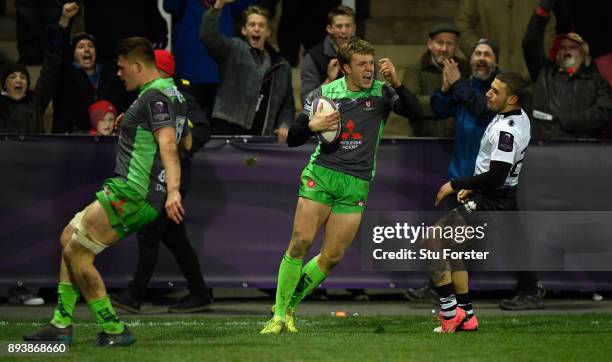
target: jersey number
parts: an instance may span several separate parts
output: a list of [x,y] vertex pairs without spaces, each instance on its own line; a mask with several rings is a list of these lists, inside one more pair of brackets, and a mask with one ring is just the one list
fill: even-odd
[[518,177],[520,170],[520,168],[519,168],[522,164],[524,159],[524,155],[526,151],[526,147],[521,153],[522,156],[523,154],[523,157],[515,163],[510,171],[509,177]]
[[186,118],[182,116],[176,116],[176,139],[177,143],[181,140],[184,127],[186,120]]

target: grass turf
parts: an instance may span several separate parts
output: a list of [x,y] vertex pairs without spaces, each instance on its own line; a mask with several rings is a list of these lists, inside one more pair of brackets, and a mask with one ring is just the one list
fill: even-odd
[[[138,341],[132,347],[100,349],[92,346],[98,327],[92,322],[76,324],[75,339],[68,355],[58,358],[74,360],[122,361],[247,360],[285,361],[314,360],[379,360],[383,361],[428,360],[555,360],[608,360],[612,352],[612,315],[606,314],[565,315],[552,314],[509,317],[501,316],[481,318],[479,332],[442,335],[432,333],[435,323],[428,318],[416,316],[390,317],[306,317],[298,320],[299,333],[264,336],[258,334],[265,321],[262,317],[202,318],[184,318],[172,320],[151,318],[125,319]],[[0,321],[0,341],[19,341],[23,335],[41,324],[39,320],[22,319]],[[39,359],[35,357],[23,357],[19,360]],[[1,360],[8,355],[4,351],[0,356]]]

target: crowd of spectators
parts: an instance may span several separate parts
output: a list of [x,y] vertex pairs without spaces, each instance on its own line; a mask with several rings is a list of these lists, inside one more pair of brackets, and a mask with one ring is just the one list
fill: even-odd
[[[602,5],[592,0],[586,8],[568,0],[460,0],[454,23],[438,23],[429,31],[426,51],[418,62],[405,68],[403,83],[418,96],[425,112],[423,118],[410,120],[416,137],[457,137],[457,147],[464,142],[477,142],[478,132],[465,140],[456,133],[464,128],[453,112],[436,110],[432,101],[447,96],[457,101],[457,87],[444,87],[442,75],[457,64],[459,85],[475,81],[469,63],[475,43],[484,38],[497,47],[496,63],[500,71],[516,71],[532,84],[532,94],[522,106],[533,120],[533,139],[583,138],[607,138],[610,128],[610,46],[591,19]],[[280,52],[270,44],[272,15],[276,14],[277,0],[163,0],[163,10],[171,15],[172,50],[176,58],[176,78],[189,81],[192,94],[211,120],[213,134],[231,134],[276,135],[282,142],[295,113],[290,67],[300,65],[299,47],[304,46],[304,57],[301,63],[300,102],[316,87],[342,76],[337,65],[336,52],[358,29],[355,11],[337,1],[314,1],[307,7],[298,2],[282,1],[277,36]],[[44,133],[43,114],[52,99],[53,121],[47,132],[56,134],[89,133],[93,125],[89,111],[94,102],[109,101],[120,116],[138,96],[133,92],[127,92],[117,76],[113,48],[118,39],[130,36],[145,36],[157,49],[168,46],[168,26],[155,2],[144,0],[127,2],[114,0],[104,2],[82,1],[85,31],[70,35],[74,18],[62,32],[54,24],[62,12],[58,2],[18,0],[16,4],[19,61],[6,63],[1,68],[0,133]],[[26,65],[43,64],[38,83],[32,85]],[[263,17],[259,25],[248,25],[250,14]],[[564,65],[572,54],[577,62],[571,68]],[[446,65],[445,60],[452,60],[452,65]],[[460,57],[459,49],[467,58]]]

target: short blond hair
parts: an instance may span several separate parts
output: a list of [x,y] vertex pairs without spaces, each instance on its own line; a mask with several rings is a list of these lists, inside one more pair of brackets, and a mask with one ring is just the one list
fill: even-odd
[[373,45],[366,41],[362,39],[356,37],[352,37],[349,41],[339,48],[338,53],[338,59],[341,66],[345,64],[349,64],[353,54],[375,55],[374,49]]

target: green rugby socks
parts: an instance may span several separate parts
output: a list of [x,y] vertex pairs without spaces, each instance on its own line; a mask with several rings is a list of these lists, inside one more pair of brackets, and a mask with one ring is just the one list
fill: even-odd
[[280,265],[279,269],[276,294],[275,311],[275,317],[279,317],[285,320],[286,310],[289,303],[300,278],[300,275],[302,267],[303,259],[292,258],[286,252]]
[[320,269],[317,263],[319,257],[318,255],[312,259],[303,267],[301,276],[297,286],[290,300],[289,307],[294,308],[309,294],[325,280],[326,276]]
[[91,309],[95,316],[98,323],[101,327],[104,332],[110,334],[121,334],[124,330],[124,325],[119,321],[118,317],[111,304],[108,295],[100,299],[89,301],[88,303]]
[[60,283],[58,285],[58,300],[57,305],[53,313],[53,318],[50,323],[59,328],[65,328],[69,326],[73,323],[73,314],[75,306],[80,294],[78,289],[71,283]]

